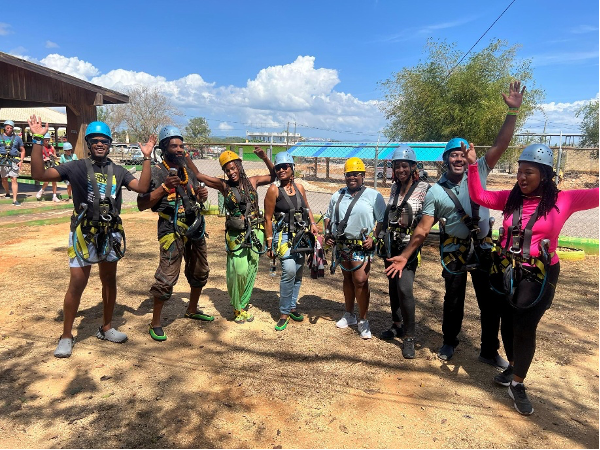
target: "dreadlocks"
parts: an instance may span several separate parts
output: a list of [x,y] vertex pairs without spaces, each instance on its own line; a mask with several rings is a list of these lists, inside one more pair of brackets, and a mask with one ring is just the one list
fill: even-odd
[[[243,168],[242,162],[240,159],[231,161],[236,165],[239,175],[239,182],[238,186],[241,198],[243,202],[251,203],[251,211],[259,211],[258,202],[258,195],[255,188],[253,187],[246,174]],[[227,190],[226,194],[228,194],[232,187],[228,181],[227,186]],[[253,191],[254,195],[250,195]]]
[[[542,180],[540,184],[541,188],[541,197],[539,205],[539,217],[543,216],[545,218],[547,214],[553,208],[560,212],[556,204],[560,190],[557,187],[553,179],[555,174],[552,168],[548,166],[536,163],[532,163],[537,166],[540,171],[540,175]],[[503,213],[505,218],[512,214],[522,205],[523,199],[523,195],[517,182],[510,193],[506,204],[504,208]]]

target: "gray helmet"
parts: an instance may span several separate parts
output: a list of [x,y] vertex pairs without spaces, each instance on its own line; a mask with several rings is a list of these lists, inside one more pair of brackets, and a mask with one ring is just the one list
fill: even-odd
[[524,161],[529,162],[533,162],[544,165],[548,166],[553,169],[553,151],[547,146],[543,144],[530,144],[524,149],[519,158],[518,162]]
[[161,144],[163,140],[173,138],[179,138],[183,140],[183,136],[178,128],[174,126],[169,125],[162,128],[159,133],[159,144]]
[[7,120],[4,122],[4,126],[8,125],[13,127],[14,129],[14,122],[11,120]]
[[286,163],[293,165],[294,165],[294,161],[291,155],[286,151],[282,151],[282,152],[277,153],[275,157],[275,166]]
[[401,145],[394,151],[392,157],[392,161],[400,160],[404,160],[412,162],[417,164],[417,159],[414,150],[410,147],[405,145]]

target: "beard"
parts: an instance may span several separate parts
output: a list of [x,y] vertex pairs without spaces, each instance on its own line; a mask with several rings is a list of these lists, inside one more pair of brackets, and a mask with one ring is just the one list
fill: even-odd
[[179,166],[184,166],[185,164],[185,157],[183,156],[179,156],[175,154],[168,152],[165,155],[165,159],[169,162]]

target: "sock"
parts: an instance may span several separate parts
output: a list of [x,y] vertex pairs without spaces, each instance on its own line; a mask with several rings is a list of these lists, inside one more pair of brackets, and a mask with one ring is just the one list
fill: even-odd
[[513,380],[511,383],[512,386],[516,386],[520,384],[523,385],[523,383],[521,382],[517,382]]
[[39,196],[43,195],[44,191],[45,190],[41,189],[38,191],[38,194]]

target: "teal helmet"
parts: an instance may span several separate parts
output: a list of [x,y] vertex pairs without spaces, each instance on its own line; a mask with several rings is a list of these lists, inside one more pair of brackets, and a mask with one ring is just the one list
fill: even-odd
[[543,144],[530,144],[524,149],[519,158],[517,162],[533,162],[544,165],[548,166],[553,169],[553,151],[547,146]]
[[275,161],[274,165],[276,166],[282,164],[288,163],[289,164],[294,165],[294,161],[291,155],[286,151],[283,151],[277,154],[276,153]]
[[92,135],[100,135],[104,136],[112,141],[112,136],[111,131],[109,127],[106,123],[99,121],[94,121],[89,124],[86,129],[85,134],[85,140],[88,141],[88,137]]
[[394,151],[392,157],[392,161],[401,160],[405,160],[413,163],[417,163],[416,155],[413,149],[409,146],[401,145]]
[[8,125],[13,127],[14,129],[14,122],[11,120],[6,120],[3,125],[6,126]]
[[66,142],[64,143],[63,144],[63,150],[66,151],[72,151],[73,148],[71,144],[72,143]]
[[160,130],[158,139],[159,143],[159,147],[162,149],[166,148],[167,141],[163,143],[163,141],[168,140],[172,138],[179,138],[183,141],[183,136],[178,128],[174,126],[169,125],[164,127]]
[[461,149],[461,142],[462,144],[463,142],[468,149],[469,144],[468,143],[465,139],[456,137],[452,139],[447,143],[444,151],[442,155],[443,162],[447,162],[447,155],[453,150],[457,149]]

